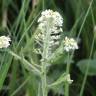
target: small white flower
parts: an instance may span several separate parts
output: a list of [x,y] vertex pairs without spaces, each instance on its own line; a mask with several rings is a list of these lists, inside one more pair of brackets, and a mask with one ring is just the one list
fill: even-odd
[[38,19],[38,23],[42,23],[47,26],[49,23],[50,27],[54,28],[53,27],[55,26],[58,27],[56,26],[61,27],[63,23],[63,19],[61,15],[57,12],[55,12],[49,9],[50,10],[46,10],[41,13],[41,17]]
[[52,34],[57,34],[63,32],[62,28],[61,28],[54,27],[52,28],[51,29]]
[[70,85],[73,81],[72,79],[71,81],[70,74],[67,74],[65,78],[66,82],[68,82]]
[[46,27],[44,23],[40,23],[38,26],[38,29],[42,30],[40,31],[45,31],[46,29]]
[[52,13],[55,14],[53,16],[55,25],[58,26],[62,26],[63,22],[63,17],[62,19],[61,15],[57,12]]
[[52,36],[51,37],[52,40],[56,40],[60,39],[60,35],[55,35],[57,36],[54,35]]
[[8,37],[4,36],[1,36],[0,39],[0,48],[6,48],[11,44],[9,42],[12,40],[7,36]]
[[49,9],[50,10],[46,10],[42,12],[40,18],[38,20],[38,24],[39,22],[38,27],[38,28],[40,32],[38,33],[37,34],[35,37],[37,41],[41,42],[43,45],[46,39],[46,37],[49,33],[49,39],[48,37],[49,40],[48,41],[50,52],[52,51],[53,52],[52,50],[56,49],[59,45],[59,42],[62,30],[63,20],[62,16],[57,12]]
[[49,44],[50,42],[50,46],[59,45],[59,41],[50,41]]
[[79,49],[78,48],[78,46],[76,40],[75,40],[72,38],[65,37],[64,44],[64,50],[68,52],[71,50]]

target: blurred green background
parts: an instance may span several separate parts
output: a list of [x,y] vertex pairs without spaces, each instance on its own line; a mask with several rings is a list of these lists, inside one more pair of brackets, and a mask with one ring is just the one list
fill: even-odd
[[[63,30],[63,34],[64,36],[79,37],[78,42],[79,46],[79,50],[74,51],[73,61],[69,61],[72,63],[71,66],[70,71],[71,77],[74,81],[70,86],[70,96],[96,96],[96,24],[96,0],[0,0],[0,36],[3,35],[8,35],[10,36],[12,40],[10,48],[13,51],[17,54],[24,57],[33,64],[33,59],[36,64],[38,63],[39,64],[40,57],[37,53],[36,55],[33,51],[34,49],[34,42],[33,37],[37,27],[37,20],[40,14],[43,10],[50,9],[57,11],[61,14],[64,19]],[[29,68],[25,66],[18,60],[9,54],[5,51],[0,49],[0,96],[40,96],[37,94],[40,84],[40,78],[32,73]],[[65,71],[66,62],[64,62],[65,55],[61,55],[63,56],[58,56],[58,58],[51,64],[53,64],[48,72],[48,82],[51,82],[57,79],[59,75]],[[61,85],[55,88],[54,88],[49,91],[48,96],[64,96],[64,87],[65,86]]]

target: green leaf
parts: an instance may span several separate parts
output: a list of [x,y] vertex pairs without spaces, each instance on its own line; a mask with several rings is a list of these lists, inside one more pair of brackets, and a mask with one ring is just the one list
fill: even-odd
[[17,59],[21,61],[25,68],[31,72],[33,72],[38,75],[40,75],[40,73],[39,69],[38,69],[34,66],[28,61],[23,57],[20,56],[12,51],[9,51],[9,53]]
[[[62,44],[49,58],[48,57],[48,62],[52,64],[67,64],[67,60],[70,64],[74,62],[71,58],[68,57],[68,53],[64,51],[63,46]],[[70,54],[70,56],[71,56],[71,55]]]
[[5,81],[7,74],[11,64],[12,60],[12,56],[11,56],[8,54],[6,54],[6,57],[3,64],[2,63],[2,67],[0,71],[0,91],[2,89],[4,81]]
[[83,74],[86,73],[87,67],[89,66],[88,74],[86,75],[92,76],[96,75],[96,59],[90,60],[92,59],[85,59],[80,61],[77,63],[77,65],[78,67]]

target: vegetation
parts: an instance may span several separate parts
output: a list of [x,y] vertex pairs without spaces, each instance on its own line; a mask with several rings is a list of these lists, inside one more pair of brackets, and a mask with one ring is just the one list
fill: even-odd
[[[0,48],[0,96],[96,96],[96,81],[96,45],[96,0],[0,0],[0,36],[7,36],[11,38],[10,46],[7,48]],[[47,9],[51,9],[51,10],[59,12],[63,18],[63,31],[61,35],[60,44],[61,44],[55,51],[53,48],[53,53],[50,55],[48,50],[49,46],[48,44],[51,33],[48,36],[48,30],[46,31],[47,33],[45,40],[43,45],[45,49],[39,49],[40,47],[37,43],[36,38],[35,38],[40,31],[38,28],[39,22],[38,24],[38,19],[40,18],[42,11],[47,10]],[[63,50],[63,44],[62,42],[66,36],[70,38],[74,38],[78,43],[78,48],[74,48],[78,50],[74,50],[71,52],[67,52]],[[66,82],[66,77],[68,76],[70,82]],[[43,50],[43,57],[40,50]],[[48,55],[51,58],[44,58]],[[70,76],[68,75],[70,72]],[[46,28],[49,29],[51,28]]]

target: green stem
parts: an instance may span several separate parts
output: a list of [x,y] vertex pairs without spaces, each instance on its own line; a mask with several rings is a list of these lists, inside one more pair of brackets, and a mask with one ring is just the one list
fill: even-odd
[[[88,74],[90,67],[90,63],[89,61],[86,69],[86,73],[85,71],[83,82],[81,87],[80,94],[79,96],[83,96],[83,93],[86,82]],[[95,34],[93,37],[91,48],[89,56],[89,60],[91,57],[93,52],[95,39]],[[92,10],[92,6],[91,8],[92,18],[93,25],[95,26],[94,17]]]
[[86,20],[90,11],[91,7],[93,3],[93,0],[91,0],[90,4],[86,13],[84,17],[84,19],[81,26],[77,36],[77,41],[80,36],[83,28]]
[[[66,69],[66,73],[69,74],[70,66],[69,59],[70,57],[68,52],[68,57]],[[65,85],[65,96],[69,96],[69,84],[67,82]]]
[[7,24],[7,8],[4,8],[2,18],[2,27],[6,28]]
[[42,60],[42,77],[41,75],[42,83],[42,92],[43,96],[47,96],[47,90],[48,92],[47,87],[46,74],[46,69],[47,61],[46,61],[48,57],[49,47],[50,33],[50,29],[49,31],[50,27],[48,25],[46,28],[46,35],[44,41],[43,51]]
[[[88,62],[88,63],[84,77],[82,85],[80,92],[80,96],[83,96],[83,93],[86,82],[88,73],[90,68],[90,62]],[[90,59],[92,55],[94,44],[94,40],[96,39],[93,39],[92,44],[91,50],[89,58]]]
[[42,79],[42,92],[43,96],[47,96],[47,89],[46,76],[46,69],[44,65],[46,63],[43,63],[42,70],[43,71],[41,79]]
[[42,0],[42,8],[44,11],[45,7],[45,0]]

